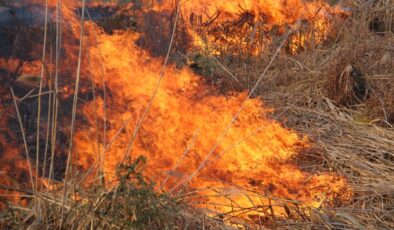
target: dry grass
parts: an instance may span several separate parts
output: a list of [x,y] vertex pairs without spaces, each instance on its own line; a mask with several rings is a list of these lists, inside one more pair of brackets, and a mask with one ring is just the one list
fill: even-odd
[[[65,213],[62,225],[65,229],[99,228],[104,229],[140,228],[197,229],[231,229],[222,222],[245,228],[259,228],[261,224],[274,229],[303,229],[307,228],[330,229],[394,229],[394,131],[392,127],[394,120],[394,52],[392,26],[394,9],[390,8],[391,1],[381,1],[372,7],[351,0],[354,14],[345,21],[339,21],[331,39],[324,44],[311,46],[296,54],[291,55],[287,52],[282,51],[264,76],[252,96],[261,97],[266,105],[275,109],[274,118],[279,120],[287,127],[294,129],[310,138],[314,147],[293,160],[301,167],[314,173],[325,171],[334,171],[346,177],[354,193],[353,199],[347,203],[336,204],[331,208],[307,209],[298,207],[296,203],[286,202],[282,205],[288,214],[287,218],[277,218],[270,210],[271,206],[251,208],[265,217],[252,216],[247,220],[240,218],[238,214],[249,210],[237,210],[233,213],[217,215],[220,220],[208,217],[203,212],[192,209],[181,203],[188,197],[170,197],[154,192],[150,184],[145,181],[136,167],[124,174],[126,168],[135,167],[134,163],[120,170],[119,181],[126,178],[128,182],[124,181],[109,191],[98,186],[90,189],[74,186],[72,195],[78,195],[78,202],[66,199],[64,203]],[[275,41],[271,47],[267,47],[261,56],[243,59],[228,53],[216,58],[210,57],[202,54],[190,56],[198,70],[210,82],[224,93],[234,90],[252,90],[261,70],[271,61],[276,46]],[[50,192],[40,192],[11,188],[1,188],[12,190],[38,198],[39,202],[23,207],[12,204],[0,216],[0,228],[54,228],[59,226],[62,209],[62,194],[61,189]],[[355,74],[365,80],[365,95],[360,95],[357,91]],[[42,211],[40,219],[35,218],[38,205]],[[79,178],[77,174],[74,178],[68,178],[71,184]]]
[[[333,229],[394,229],[394,142],[393,117],[394,103],[394,75],[392,74],[394,66],[394,36],[391,30],[392,19],[387,15],[393,15],[394,9],[390,8],[390,1],[386,4],[367,7],[363,5],[354,6],[355,14],[337,25],[335,36],[325,44],[309,48],[303,52],[293,55],[282,53],[260,85],[256,96],[261,96],[265,104],[275,109],[273,117],[282,121],[284,125],[310,137],[314,144],[314,149],[295,160],[307,170],[317,171],[335,171],[346,177],[355,192],[351,202],[338,205],[334,208],[314,210],[307,220],[302,221],[298,227],[312,227]],[[207,80],[221,86],[223,91],[250,89],[250,82],[255,82],[257,73],[269,60],[265,55],[258,60],[232,65],[227,61],[228,57],[224,56],[219,59],[239,81],[236,81],[217,65],[212,74]],[[355,74],[359,74],[365,82],[365,96],[357,95]],[[385,27],[379,26],[379,33],[370,30],[376,20],[381,21]],[[317,164],[311,166],[311,161],[320,157]],[[386,10],[384,14],[378,14],[382,9]],[[293,229],[294,225],[289,225],[285,228]]]
[[[54,189],[50,192],[25,190],[1,186],[1,189],[13,190],[20,193],[36,197],[39,203],[30,203],[26,206],[22,207],[12,202],[8,203],[8,207],[2,210],[0,221],[0,229],[7,229],[129,229],[231,229],[221,222],[208,217],[199,211],[195,210],[164,194],[155,193],[154,184],[145,178],[143,174],[145,159],[141,157],[134,161],[119,166],[116,173],[116,179],[117,185],[110,189],[106,189],[100,186],[83,187],[74,183],[79,178],[69,178],[69,184],[74,186],[73,190],[75,193],[64,199],[61,183],[56,184]],[[40,214],[38,218],[34,215],[38,210]]]

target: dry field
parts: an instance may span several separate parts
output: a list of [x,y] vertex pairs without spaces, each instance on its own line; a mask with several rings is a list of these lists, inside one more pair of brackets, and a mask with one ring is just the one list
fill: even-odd
[[394,0],[361,1],[355,0],[335,1],[303,0],[227,1],[105,1],[16,1],[0,0],[0,229],[318,229],[394,229]]

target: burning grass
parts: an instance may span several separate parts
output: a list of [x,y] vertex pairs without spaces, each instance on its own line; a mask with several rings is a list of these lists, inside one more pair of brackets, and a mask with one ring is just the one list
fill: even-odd
[[[164,194],[159,194],[154,191],[154,184],[145,177],[142,172],[146,170],[146,159],[141,157],[133,161],[130,161],[119,166],[116,171],[116,177],[117,185],[111,189],[107,189],[98,185],[94,185],[88,188],[76,186],[73,189],[76,194],[74,198],[66,200],[63,207],[58,203],[61,198],[61,184],[56,184],[54,190],[47,192],[38,192],[25,191],[10,187],[6,188],[16,192],[28,194],[24,197],[35,196],[40,200],[39,204],[41,215],[45,217],[48,221],[37,221],[32,218],[37,207],[31,203],[21,207],[16,204],[9,203],[3,210],[0,225],[1,229],[55,229],[62,225],[62,229],[83,229],[92,227],[98,229],[182,229],[186,227],[193,229],[203,229],[204,226],[209,229],[228,229],[218,221],[207,218],[203,214],[193,210],[176,200]],[[61,218],[62,215],[66,217]]]
[[[46,79],[41,90],[52,96],[42,97],[42,121],[35,116],[39,93],[23,88],[29,95],[15,98],[4,92],[2,113],[16,105],[23,110],[19,118],[0,119],[6,129],[1,135],[2,162],[24,150],[15,148],[20,141],[9,136],[21,134],[26,142],[25,151],[34,163],[33,183],[29,183],[25,164],[18,165],[19,176],[6,172],[6,182],[0,187],[8,197],[17,196],[1,214],[3,228],[92,228],[113,229],[132,228],[153,229],[157,228],[226,229],[230,225],[240,228],[257,228],[263,226],[274,228],[393,228],[393,162],[394,136],[391,118],[393,93],[391,85],[392,55],[392,33],[386,29],[378,35],[370,30],[374,20],[365,6],[352,5],[353,12],[367,12],[363,15],[354,14],[326,24],[317,23],[331,10],[326,3],[315,3],[326,8],[313,16],[313,10],[301,16],[284,14],[285,24],[278,23],[270,9],[252,7],[235,16],[230,13],[233,8],[225,10],[224,19],[218,14],[190,35],[205,44],[190,44],[189,29],[185,15],[168,8],[160,12],[153,8],[115,15],[115,21],[101,22],[107,34],[92,22],[86,22],[84,30],[67,4],[61,12],[71,20],[66,24],[62,56],[45,53],[49,58],[42,61],[45,72],[38,80]],[[16,60],[6,60],[4,70],[16,77],[22,74],[39,74],[38,65],[20,63],[9,69]],[[262,38],[258,53],[241,39],[257,31]],[[177,69],[174,64],[180,67],[188,64],[205,78],[205,82],[188,69]],[[60,39],[50,39],[49,50],[58,50]],[[156,56],[167,54],[164,65],[147,50],[157,50]],[[22,177],[26,183],[10,183],[7,178]],[[111,22],[123,30],[126,26],[130,31],[111,31]],[[165,16],[167,23],[159,29],[160,16]],[[142,24],[132,17],[141,14],[145,17]],[[209,15],[216,15],[223,6],[218,5]],[[156,31],[164,36],[154,39]],[[25,132],[13,134],[21,127]],[[170,43],[169,53],[163,46]],[[269,27],[263,25],[257,26],[258,22],[265,22]],[[230,30],[235,25],[242,29]],[[274,113],[265,106],[275,108]],[[324,36],[312,39],[323,32]],[[216,39],[224,34],[226,39]],[[176,63],[168,65],[169,59]],[[384,23],[391,23],[384,17]]]
[[[353,200],[331,209],[320,209],[326,214],[313,213],[312,219],[328,228],[392,228],[393,189],[392,185],[393,165],[393,137],[392,123],[389,118],[394,96],[392,84],[393,77],[392,72],[393,64],[391,56],[393,36],[390,31],[378,34],[370,31],[371,14],[366,13],[360,20],[360,15],[349,18],[338,26],[340,32],[331,41],[291,56],[287,54],[280,55],[274,65],[261,83],[256,95],[260,95],[266,104],[276,109],[273,118],[281,120],[285,125],[309,136],[315,148],[311,152],[298,159],[299,163],[309,170],[314,171],[334,170],[348,178],[354,192]],[[206,77],[209,81],[222,86],[222,91],[251,88],[249,82],[256,81],[260,65],[265,66],[269,60],[265,57],[238,65],[230,64],[228,56],[220,57],[221,66],[217,64],[216,60],[208,56],[203,62],[211,64],[200,64],[199,67],[210,66],[211,76]],[[357,95],[353,74],[353,68],[357,68],[358,75],[365,80],[365,93],[363,97]],[[320,160],[310,163],[311,159],[318,159],[316,153],[321,156]],[[362,12],[363,6],[354,10]]]

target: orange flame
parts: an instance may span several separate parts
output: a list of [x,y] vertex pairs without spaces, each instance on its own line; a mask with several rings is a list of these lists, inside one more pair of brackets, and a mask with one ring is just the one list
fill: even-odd
[[[298,200],[308,205],[317,206],[324,202],[331,202],[345,187],[345,181],[340,177],[331,174],[311,175],[301,170],[290,161],[301,150],[309,145],[307,140],[301,138],[292,131],[284,128],[275,121],[268,118],[269,111],[258,98],[247,101],[245,108],[223,140],[218,145],[208,163],[197,177],[192,180],[190,186],[196,189],[212,187],[225,187],[229,184],[234,184],[243,188],[253,188],[258,191],[282,198]],[[142,154],[148,158],[147,174],[157,182],[161,184],[170,173],[170,179],[166,184],[166,189],[173,189],[197,169],[241,105],[246,96],[243,92],[224,96],[210,92],[201,80],[188,69],[179,70],[170,65],[167,70],[156,97],[130,152],[131,158]],[[103,76],[106,80],[106,86],[110,91],[107,100],[107,116],[103,109],[104,103],[102,98],[84,105],[83,110],[89,123],[79,130],[75,137],[76,164],[87,170],[101,156],[106,177],[109,181],[117,165],[126,153],[137,122],[142,116],[159,77],[162,60],[153,58],[146,52],[135,45],[136,35],[124,32],[119,32],[113,35],[98,33],[97,39],[98,45],[89,49],[90,71],[96,84],[102,86]],[[100,140],[98,146],[95,140],[91,138],[95,136],[96,119],[101,122],[105,120],[108,125],[106,141],[115,140],[104,155],[99,152],[106,148]],[[244,195],[239,201],[251,205]],[[93,67],[102,65],[105,67],[105,73],[101,70]],[[122,130],[122,125],[131,120]],[[215,198],[211,201],[217,201],[221,199]]]
[[[331,19],[338,15],[344,14],[343,10],[337,6],[332,8],[326,1],[278,0],[246,0],[216,1],[200,0],[196,1],[188,1],[182,2],[181,6],[186,15],[190,16],[190,20],[192,24],[197,20],[197,31],[190,31],[194,39],[195,46],[199,47],[210,48],[213,54],[222,53],[209,45],[216,44],[220,47],[231,45],[246,46],[260,46],[265,44],[257,44],[256,34],[262,33],[264,43],[268,44],[271,38],[263,33],[272,30],[277,27],[280,33],[285,33],[287,26],[295,24],[296,22],[307,21],[313,31],[304,32],[297,34],[290,38],[290,49],[293,53],[305,47],[309,42],[319,43],[326,39],[329,31]],[[258,54],[262,51],[258,47],[254,47],[251,53]],[[226,32],[229,33],[228,29],[234,31],[229,36],[221,35]],[[230,29],[226,28],[227,22],[233,22]],[[241,14],[246,12],[251,14],[246,16]],[[166,5],[167,8],[173,8],[173,5]],[[201,31],[201,27],[212,27],[212,29],[203,28]],[[219,35],[215,34],[219,31]]]
[[[74,137],[74,164],[85,170],[97,164],[102,166],[106,180],[111,181],[117,166],[125,155],[132,158],[143,155],[148,158],[147,175],[159,184],[163,183],[166,190],[180,191],[183,186],[198,190],[235,187],[240,190],[224,190],[220,197],[212,196],[216,193],[214,189],[205,191],[203,206],[228,211],[234,202],[240,207],[259,205],[269,200],[259,197],[245,196],[244,191],[252,190],[259,194],[298,201],[303,205],[317,207],[345,197],[343,193],[347,188],[344,178],[328,172],[317,175],[304,172],[292,161],[303,149],[308,148],[310,144],[307,138],[302,138],[293,131],[286,129],[269,117],[271,110],[264,107],[260,99],[251,99],[247,101],[243,110],[222,140],[218,143],[213,153],[200,172],[187,183],[187,179],[197,170],[239,109],[246,97],[246,93],[233,93],[229,95],[222,95],[209,89],[200,78],[189,69],[178,69],[173,66],[168,66],[146,118],[142,124],[136,139],[131,143],[136,126],[142,117],[160,76],[163,60],[159,58],[153,58],[150,53],[134,44],[139,34],[132,32],[116,32],[111,35],[106,34],[92,22],[86,22],[85,49],[82,74],[85,81],[90,81],[90,76],[96,88],[107,89],[107,96],[96,95],[96,100],[86,102],[81,108],[85,119],[78,120],[77,131]],[[288,1],[217,1],[186,1],[183,6],[191,11],[206,11],[209,15],[220,9],[230,15],[238,13],[240,7],[268,16],[268,23],[281,25],[294,23],[298,19],[307,18],[314,14],[319,6],[328,6],[321,2],[304,3],[298,0]],[[62,12],[71,28],[71,36],[79,38],[80,23],[71,7],[64,6]],[[77,57],[70,52],[68,59],[75,61]],[[230,194],[234,195],[230,202],[226,197]],[[76,48],[65,46],[66,50]]]

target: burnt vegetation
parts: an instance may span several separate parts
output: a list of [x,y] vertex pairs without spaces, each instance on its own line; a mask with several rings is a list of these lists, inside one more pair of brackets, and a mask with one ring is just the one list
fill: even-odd
[[[280,122],[285,129],[293,130],[308,139],[308,147],[298,146],[300,153],[282,163],[295,165],[310,175],[304,186],[308,190],[308,182],[325,173],[337,173],[348,183],[335,194],[328,192],[327,199],[315,196],[316,206],[304,205],[298,201],[274,196],[278,184],[265,182],[254,178],[246,178],[252,189],[246,194],[264,199],[265,204],[239,208],[231,196],[217,188],[209,188],[232,203],[229,212],[218,212],[196,205],[210,200],[192,189],[185,188],[168,192],[150,176],[149,157],[125,156],[108,179],[104,174],[100,160],[86,157],[91,167],[70,163],[75,156],[71,153],[74,128],[69,126],[75,120],[79,121],[76,130],[89,129],[91,125],[82,108],[85,104],[98,103],[96,98],[103,97],[103,104],[115,105],[116,89],[95,83],[89,71],[92,67],[90,58],[80,59],[80,63],[66,60],[78,60],[79,51],[87,51],[87,46],[78,47],[80,41],[73,36],[73,30],[65,24],[62,37],[58,38],[59,26],[55,19],[56,8],[50,7],[47,25],[46,50],[42,51],[44,47],[44,30],[42,12],[46,7],[32,2],[28,6],[0,0],[0,164],[5,168],[0,170],[0,228],[10,229],[258,229],[262,227],[285,229],[388,229],[394,228],[394,31],[394,2],[389,0],[363,1],[327,1],[343,10],[331,16],[328,24],[320,24],[318,18],[293,20],[283,25],[272,25],[270,15],[259,14],[239,6],[239,14],[230,17],[219,10],[212,14],[186,14],[174,3],[170,9],[156,8],[152,1],[129,1],[116,4],[90,4],[86,9],[85,20],[99,27],[102,33],[111,36],[120,33],[140,34],[134,43],[154,58],[165,59],[178,70],[189,69],[203,79],[200,83],[208,85],[200,95],[232,97],[237,92],[253,92],[249,97],[261,99],[264,105],[274,109],[269,118]],[[96,132],[93,139],[102,140],[106,131],[119,126],[117,135],[133,135],[122,128],[122,124],[115,124],[98,117],[96,112],[95,128],[105,133]],[[78,97],[74,97],[78,67],[85,78],[79,84]],[[167,172],[168,177],[183,178],[183,174],[175,170]],[[97,144],[96,148],[104,153],[111,141],[104,138],[104,147]],[[147,146],[151,140],[145,136],[135,138]],[[79,4],[74,13],[81,19],[83,9]],[[288,188],[292,195],[298,195],[297,188]],[[75,100],[80,104],[74,110]],[[277,164],[273,169],[282,170]],[[90,41],[93,47],[98,41]],[[214,157],[221,158],[216,151]],[[341,180],[334,177],[331,182]],[[47,56],[42,62],[42,54]]]

